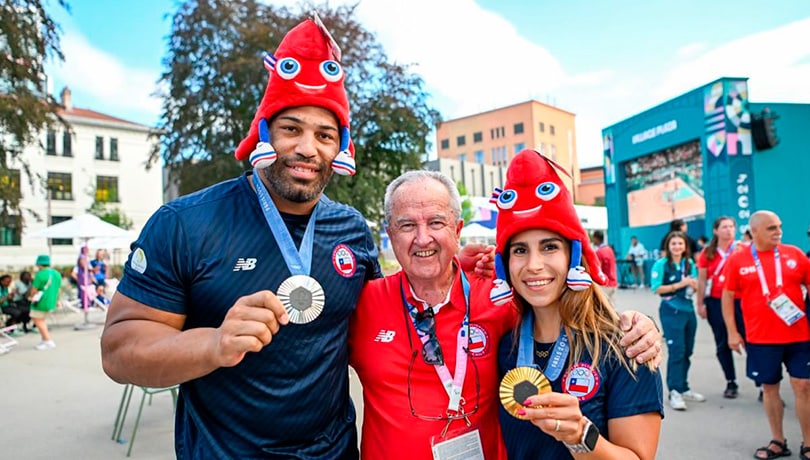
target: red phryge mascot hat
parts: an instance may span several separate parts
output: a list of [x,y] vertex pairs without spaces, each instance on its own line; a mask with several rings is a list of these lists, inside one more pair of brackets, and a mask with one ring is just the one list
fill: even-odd
[[278,157],[271,143],[268,125],[273,116],[286,108],[302,106],[317,106],[332,111],[338,119],[340,126],[340,151],[332,165],[334,172],[343,175],[354,175],[356,171],[353,145],[350,138],[349,107],[347,95],[344,86],[344,73],[339,61],[341,56],[340,49],[316,15],[314,20],[306,20],[288,32],[279,45],[275,55],[265,53],[264,65],[270,73],[266,90],[252,123],[247,137],[241,141],[235,152],[236,160],[243,160],[249,157],[253,168],[269,167]]
[[[576,213],[570,193],[557,173],[557,169],[566,173],[562,167],[534,150],[523,150],[514,157],[508,168],[504,190],[496,189],[490,201],[496,204],[498,208],[496,243],[496,278],[491,293],[491,300],[499,305],[509,302],[513,297],[512,288],[508,285],[502,260],[502,254],[508,249],[507,244],[513,236],[525,230],[536,228],[546,229],[557,233],[571,241],[571,263],[566,282],[569,288],[575,290],[585,290],[592,282],[592,274],[597,283],[603,284],[608,280],[602,271],[595,253],[589,243],[589,238]],[[591,274],[581,265],[583,256],[586,260]]]

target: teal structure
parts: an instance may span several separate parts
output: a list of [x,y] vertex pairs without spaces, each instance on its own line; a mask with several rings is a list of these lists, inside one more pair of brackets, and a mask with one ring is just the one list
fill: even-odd
[[[616,249],[618,259],[627,254],[631,236],[636,236],[652,255],[659,247],[673,217],[680,217],[688,222],[688,233],[695,239],[702,235],[711,238],[713,220],[720,215],[733,216],[737,222],[740,237],[752,212],[765,209],[777,212],[783,223],[783,242],[798,246],[805,251],[809,250],[810,202],[810,104],[770,103],[753,103],[748,100],[747,79],[723,77],[602,130],[604,150],[605,198],[608,214],[608,240]],[[780,143],[772,148],[758,151],[752,139],[751,120],[767,110],[779,117],[774,123]]]

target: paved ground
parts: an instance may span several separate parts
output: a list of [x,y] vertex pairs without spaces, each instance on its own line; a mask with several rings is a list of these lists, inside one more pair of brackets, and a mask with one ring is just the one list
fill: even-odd
[[[4,458],[25,459],[50,459],[54,458],[94,460],[124,458],[128,446],[111,440],[113,425],[123,388],[106,377],[101,370],[98,339],[102,328],[75,331],[72,326],[81,318],[75,315],[58,317],[53,333],[58,348],[47,352],[34,351],[33,347],[38,341],[38,333],[20,337],[18,346],[9,354],[0,356],[0,444]],[[699,324],[696,348],[690,378],[692,388],[707,395],[708,401],[702,404],[692,403],[686,412],[667,411],[663,425],[658,458],[664,460],[687,459],[750,459],[754,449],[770,439],[761,406],[756,400],[757,393],[751,381],[741,378],[741,397],[735,401],[722,399],[724,384],[714,353],[710,329],[704,320]],[[155,395],[151,405],[145,406],[132,456],[141,459],[173,459],[173,419],[170,394]],[[618,291],[617,298],[620,309],[636,309],[657,315],[657,301],[649,291]],[[795,456],[801,441],[793,409],[793,397],[785,383],[783,394],[786,404],[786,435]],[[129,439],[140,396],[135,393],[123,437]],[[737,357],[738,375],[743,371],[743,360]],[[359,387],[355,384],[352,395],[359,401]]]

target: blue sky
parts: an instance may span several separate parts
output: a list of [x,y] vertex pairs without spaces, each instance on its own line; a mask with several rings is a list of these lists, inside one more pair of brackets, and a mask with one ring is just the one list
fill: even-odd
[[[424,78],[433,103],[447,120],[534,98],[577,114],[577,148],[581,166],[597,165],[601,160],[600,129],[722,76],[749,77],[750,98],[755,102],[810,102],[810,3],[806,0],[675,1],[521,0],[362,0],[357,10],[358,18],[376,34],[393,61],[416,64],[412,69]],[[74,105],[149,125],[158,120],[160,100],[150,96],[161,73],[175,0],[108,1],[104,0],[70,0],[72,14],[58,11],[51,0],[52,9],[63,29],[62,45],[66,61],[49,67],[55,95],[66,85],[72,89]],[[331,5],[357,1],[330,0]],[[293,0],[282,0],[274,3],[292,5]]]

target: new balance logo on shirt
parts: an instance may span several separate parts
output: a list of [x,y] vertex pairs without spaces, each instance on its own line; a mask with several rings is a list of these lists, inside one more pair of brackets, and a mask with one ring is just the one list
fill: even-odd
[[389,330],[381,329],[378,333],[373,342],[380,342],[387,343],[392,342],[395,336],[395,331]]
[[239,258],[234,266],[233,271],[249,271],[255,269],[257,260],[256,258]]

